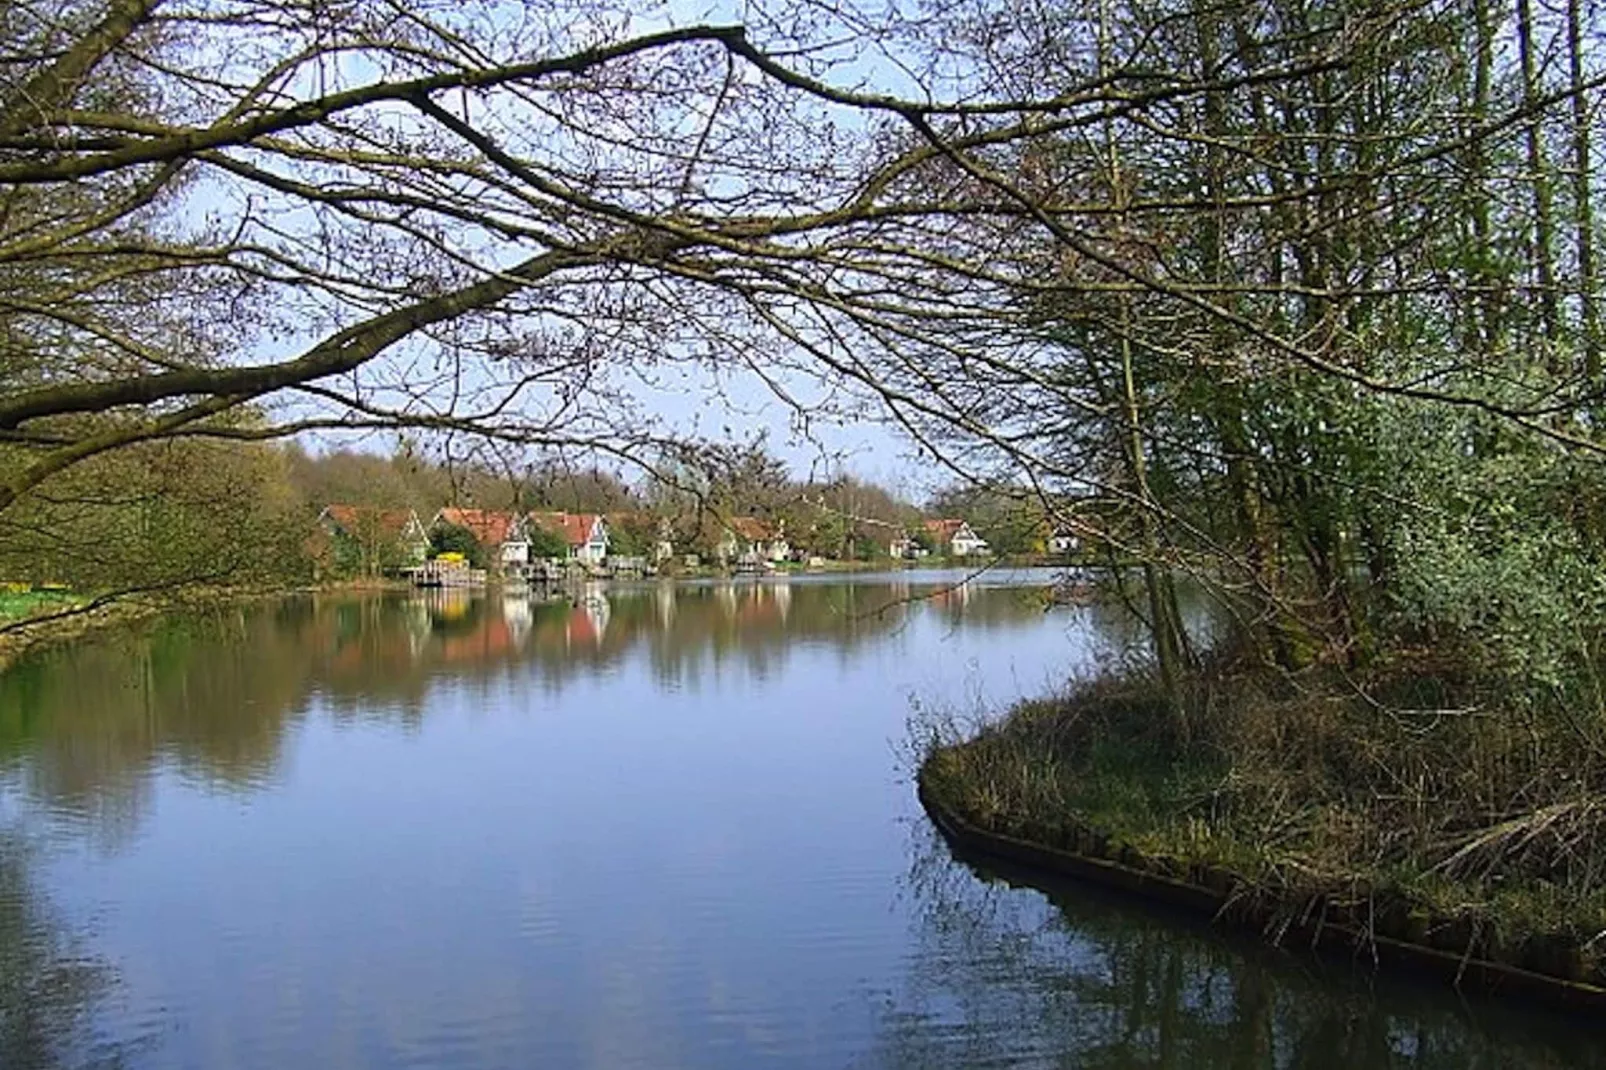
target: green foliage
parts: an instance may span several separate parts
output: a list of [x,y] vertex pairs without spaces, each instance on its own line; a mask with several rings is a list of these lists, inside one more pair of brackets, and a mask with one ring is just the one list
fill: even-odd
[[447,553],[462,554],[473,568],[486,568],[486,557],[485,550],[473,532],[461,526],[443,522],[435,525],[430,532],[430,544],[432,557]]
[[625,520],[609,526],[610,546],[610,554],[622,557],[637,557],[650,558],[653,554],[657,540],[654,533],[655,526],[651,518],[644,517]]
[[569,554],[569,545],[563,536],[538,524],[531,524],[528,536],[531,558],[550,559],[566,559]]
[[69,608],[84,600],[79,596],[67,591],[22,589],[24,590],[0,590],[0,624],[59,611]]
[[868,561],[886,557],[888,553],[888,547],[886,543],[867,534],[856,534],[852,542],[852,552],[854,560]]
[[284,484],[280,454],[261,447],[192,441],[138,447],[92,459],[58,476],[47,493],[25,497],[6,511],[0,530],[0,580],[68,584],[82,590],[162,589],[190,584],[280,584],[298,581],[306,575],[305,545],[313,525],[305,509]]
[[1398,631],[1454,646],[1483,675],[1501,680],[1512,698],[1541,695],[1564,687],[1580,674],[1592,674],[1596,638],[1606,617],[1606,555],[1589,516],[1606,495],[1601,469],[1550,449],[1509,446],[1485,451],[1456,447],[1496,432],[1487,418],[1446,419],[1442,413],[1426,414],[1418,422],[1389,424],[1395,485],[1417,508],[1396,514],[1386,531],[1393,569],[1386,619]]

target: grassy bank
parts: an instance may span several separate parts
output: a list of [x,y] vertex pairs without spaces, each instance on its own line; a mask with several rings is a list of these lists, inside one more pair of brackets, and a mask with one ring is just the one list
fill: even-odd
[[1269,682],[1242,677],[1212,682],[1185,718],[1175,715],[1143,681],[1104,680],[1019,706],[1000,720],[963,729],[925,725],[921,785],[944,807],[978,829],[1073,851],[1090,827],[1109,836],[1111,845],[1176,873],[1230,872],[1237,900],[1284,922],[1326,915],[1383,935],[1576,980],[1606,984],[1606,783],[1593,730],[1554,712],[1500,708],[1420,665],[1380,673],[1358,689],[1336,679]]

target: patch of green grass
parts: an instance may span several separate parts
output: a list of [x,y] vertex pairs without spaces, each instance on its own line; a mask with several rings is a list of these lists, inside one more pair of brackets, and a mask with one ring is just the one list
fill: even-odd
[[19,589],[15,587],[0,588],[0,623],[16,621],[68,608],[77,603],[78,597],[69,591],[48,589]]

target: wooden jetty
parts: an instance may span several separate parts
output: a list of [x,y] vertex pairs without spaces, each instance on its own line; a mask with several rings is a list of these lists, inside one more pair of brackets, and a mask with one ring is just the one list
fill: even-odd
[[416,588],[463,588],[484,587],[487,582],[487,570],[470,568],[465,562],[436,559],[402,571]]
[[645,557],[611,556],[605,560],[604,568],[608,578],[617,579],[640,578],[651,573]]

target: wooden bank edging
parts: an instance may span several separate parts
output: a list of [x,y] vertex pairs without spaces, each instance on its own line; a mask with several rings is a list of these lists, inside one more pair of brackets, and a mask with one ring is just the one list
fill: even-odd
[[[993,858],[1046,874],[1097,883],[1239,928],[1264,933],[1277,928],[1276,943],[1307,942],[1314,950],[1373,958],[1378,965],[1441,978],[1456,988],[1539,1003],[1574,1011],[1606,1012],[1606,988],[1471,955],[1471,944],[1462,952],[1446,950],[1320,918],[1279,925],[1276,907],[1236,897],[1237,886],[1219,869],[1206,874],[1210,887],[1159,872],[1163,864],[1142,856],[1129,847],[1114,847],[1115,858],[1057,848],[976,827],[939,802],[927,788],[924,768],[917,778],[917,794],[930,819],[957,854]],[[1110,837],[1092,831],[1077,839],[1100,853],[1111,847]]]

